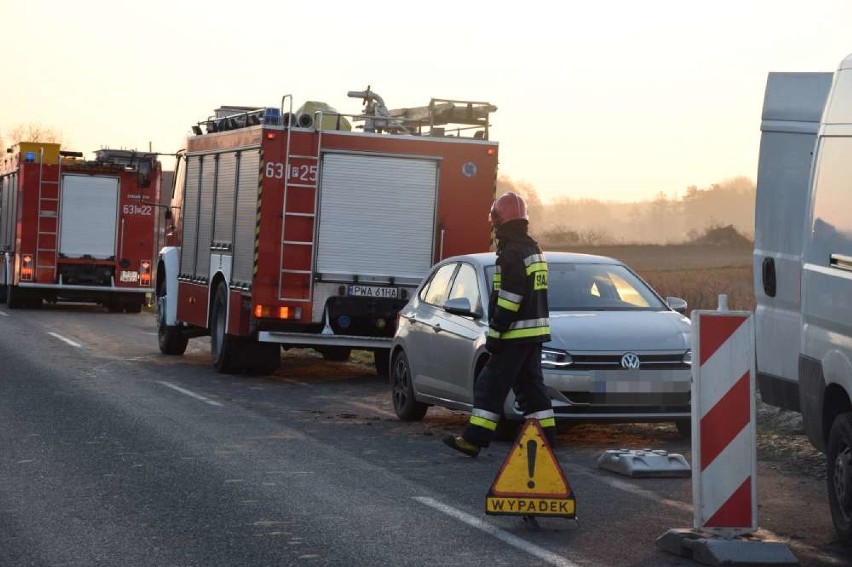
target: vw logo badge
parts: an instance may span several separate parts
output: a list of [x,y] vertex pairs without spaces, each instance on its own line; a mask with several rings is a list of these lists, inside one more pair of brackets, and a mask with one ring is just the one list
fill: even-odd
[[623,355],[621,359],[621,366],[625,369],[638,369],[640,366],[640,360],[638,356],[634,353],[630,352]]

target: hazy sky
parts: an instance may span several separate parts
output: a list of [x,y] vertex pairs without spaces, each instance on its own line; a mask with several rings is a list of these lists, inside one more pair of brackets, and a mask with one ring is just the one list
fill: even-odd
[[104,146],[173,152],[182,146],[188,128],[222,105],[278,106],[284,93],[292,93],[297,106],[308,99],[327,102],[343,113],[359,113],[362,104],[345,93],[371,86],[391,108],[426,105],[431,97],[487,101],[497,105],[491,137],[500,142],[501,173],[533,185],[544,199],[588,197],[634,201],[653,197],[658,191],[680,195],[688,185],[705,186],[737,175],[756,176],[760,111],[768,71],[832,71],[852,49],[852,3],[848,0],[588,1],[509,2],[469,0],[332,2],[293,0],[244,0],[240,2],[83,0],[73,2],[0,0],[2,71],[0,78],[0,136],[20,123],[37,123],[61,131],[68,148],[89,152]]

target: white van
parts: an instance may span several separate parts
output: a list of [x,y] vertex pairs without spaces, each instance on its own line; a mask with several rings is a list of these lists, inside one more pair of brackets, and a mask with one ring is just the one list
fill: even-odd
[[754,265],[758,383],[762,399],[767,403],[802,412],[804,427],[811,442],[827,454],[828,495],[834,524],[841,539],[852,542],[852,333],[852,56],[846,58],[836,73],[770,73],[764,102],[757,188]]

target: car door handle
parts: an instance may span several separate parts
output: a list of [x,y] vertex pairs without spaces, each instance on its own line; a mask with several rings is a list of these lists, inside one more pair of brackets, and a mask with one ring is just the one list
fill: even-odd
[[434,332],[437,333],[442,331],[442,326],[441,328],[440,324],[437,324],[432,327]]

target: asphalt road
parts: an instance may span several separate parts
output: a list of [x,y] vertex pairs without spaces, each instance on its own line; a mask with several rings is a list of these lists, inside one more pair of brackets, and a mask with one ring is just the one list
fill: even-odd
[[[0,566],[105,566],[456,565],[670,566],[692,562],[657,549],[655,539],[669,529],[692,527],[690,479],[632,479],[596,468],[597,459],[606,448],[663,449],[690,457],[688,445],[670,425],[585,425],[560,433],[556,456],[575,494],[579,521],[540,518],[541,531],[532,530],[516,517],[484,515],[484,498],[511,445],[497,442],[474,460],[452,453],[439,442],[443,434],[462,430],[465,414],[432,408],[423,423],[403,424],[393,416],[388,387],[369,367],[351,363],[326,363],[309,351],[285,352],[281,372],[264,378],[216,374],[209,364],[208,339],[193,339],[185,357],[168,357],[158,354],[153,314],[109,314],[93,306],[59,305],[33,311],[0,309]],[[834,544],[822,480],[761,461],[758,476],[761,536],[785,540],[803,565],[852,565],[852,550]]]

